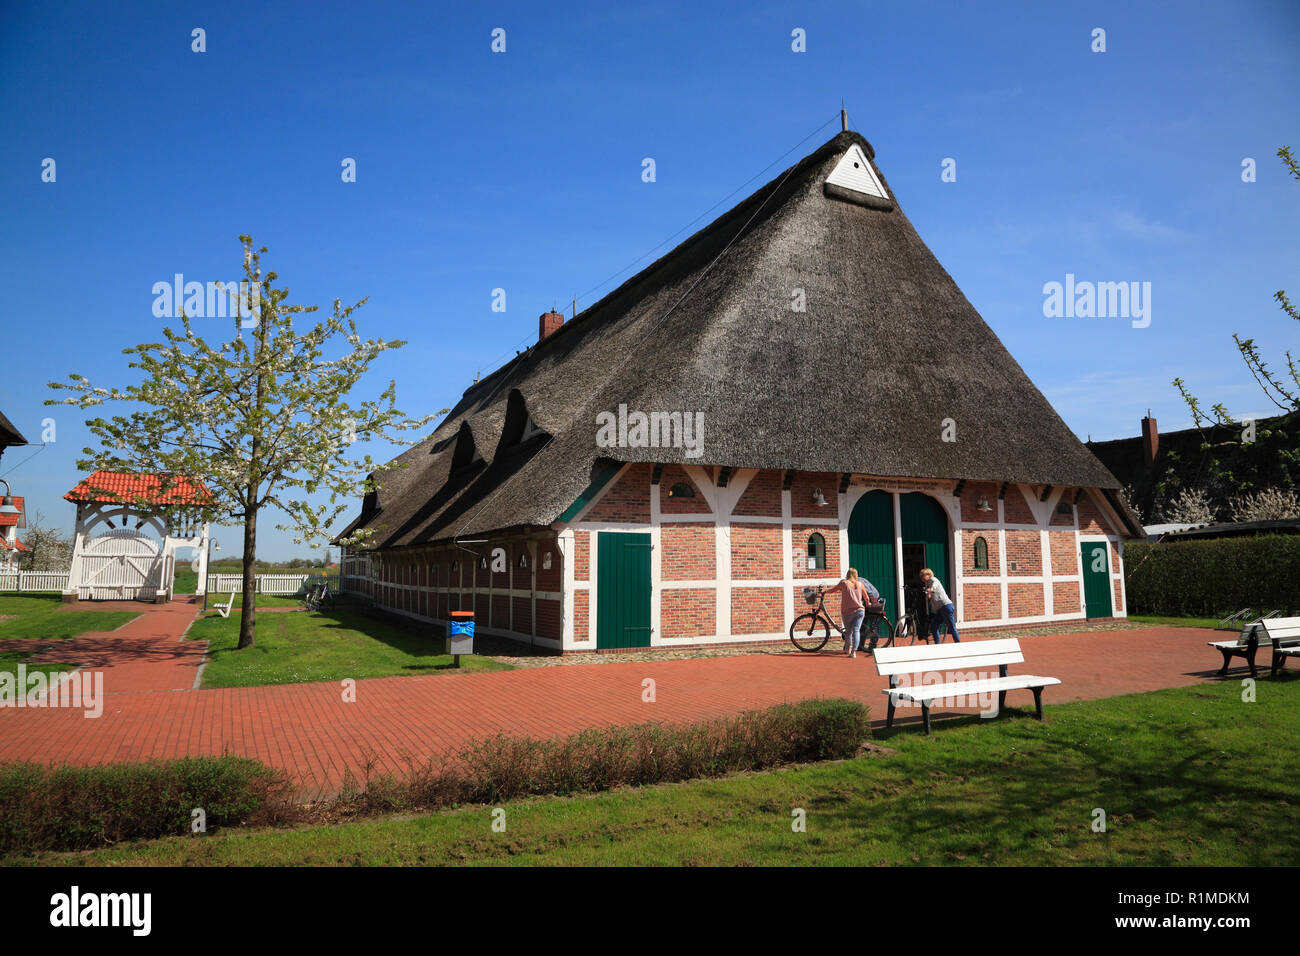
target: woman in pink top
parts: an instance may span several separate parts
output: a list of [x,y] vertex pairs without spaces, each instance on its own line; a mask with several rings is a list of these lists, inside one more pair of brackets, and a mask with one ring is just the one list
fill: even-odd
[[848,568],[845,579],[828,589],[829,592],[839,591],[841,598],[841,616],[844,621],[846,652],[848,657],[856,657],[856,651],[860,643],[860,629],[865,617],[868,592],[858,576],[856,569]]

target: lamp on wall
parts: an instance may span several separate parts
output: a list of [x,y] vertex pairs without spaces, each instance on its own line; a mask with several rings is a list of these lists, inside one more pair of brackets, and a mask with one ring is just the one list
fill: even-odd
[[826,507],[828,502],[820,488],[818,488],[813,492],[812,500],[815,505],[819,507]]
[[977,499],[977,510],[981,512],[990,512],[993,510],[986,496],[981,495]]
[[5,491],[4,495],[0,502],[0,514],[7,515],[17,515],[20,513],[14,502],[10,487],[7,481],[0,479],[0,483],[4,483]]

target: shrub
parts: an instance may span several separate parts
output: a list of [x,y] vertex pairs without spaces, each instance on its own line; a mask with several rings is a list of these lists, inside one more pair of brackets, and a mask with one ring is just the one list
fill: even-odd
[[203,808],[208,829],[247,822],[277,822],[287,813],[288,787],[282,773],[249,758],[225,756],[186,758],[169,762],[81,767],[51,767],[30,763],[0,765],[0,853],[54,849],[63,850],[91,848],[133,839],[189,833],[194,808]]
[[1175,616],[1221,616],[1245,608],[1291,611],[1300,609],[1300,535],[1263,535],[1259,536],[1156,543],[1134,542],[1125,547],[1126,594],[1130,613]]
[[1295,491],[1277,488],[1270,488],[1256,493],[1235,498],[1231,502],[1231,520],[1235,522],[1264,521],[1300,517],[1300,498]]

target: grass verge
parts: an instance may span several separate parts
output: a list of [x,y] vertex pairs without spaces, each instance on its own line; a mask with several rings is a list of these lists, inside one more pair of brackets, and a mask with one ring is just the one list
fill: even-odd
[[0,647],[5,639],[38,639],[65,640],[89,631],[110,631],[137,617],[139,613],[128,611],[64,610],[60,595],[0,595],[0,617],[8,618],[0,621]]
[[[226,619],[214,614],[194,622],[186,636],[191,640],[209,640],[208,662],[203,675],[203,687],[233,687],[457,672],[449,655],[439,653],[441,643],[361,614],[342,611],[332,612],[268,613],[257,617],[255,646],[238,651],[239,617],[233,613]],[[460,672],[513,669],[508,665],[472,655],[462,656]]]

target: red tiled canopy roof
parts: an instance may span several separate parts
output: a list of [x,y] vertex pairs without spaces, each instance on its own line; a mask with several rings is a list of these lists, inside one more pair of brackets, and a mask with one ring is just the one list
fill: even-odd
[[66,500],[77,502],[139,502],[151,504],[193,504],[206,502],[211,496],[202,481],[186,477],[172,477],[166,491],[162,491],[164,478],[157,474],[143,474],[99,470],[79,483],[75,488],[64,496]]

